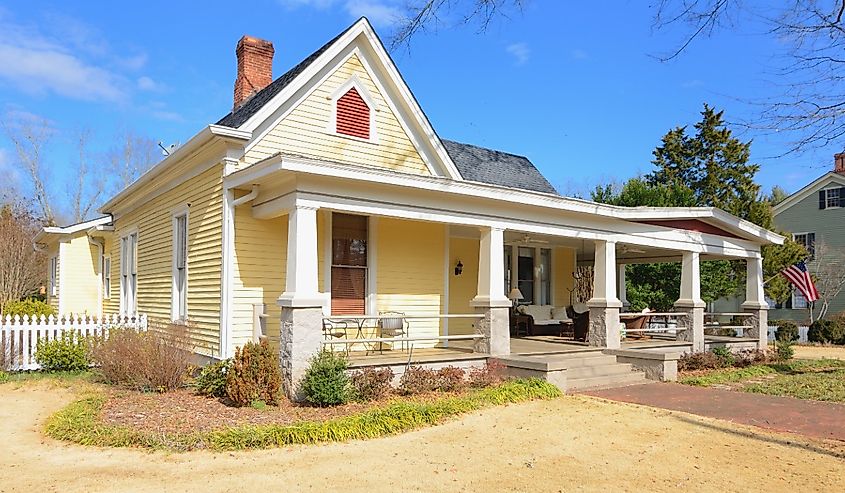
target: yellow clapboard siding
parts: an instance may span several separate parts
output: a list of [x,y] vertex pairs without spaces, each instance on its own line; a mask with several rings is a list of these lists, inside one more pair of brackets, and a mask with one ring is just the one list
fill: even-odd
[[[477,295],[479,248],[479,240],[468,238],[451,238],[449,252],[450,279],[449,284],[449,314],[475,314],[475,309],[470,306],[470,301]],[[449,322],[449,334],[472,334],[474,330],[474,321],[470,319],[453,319]],[[452,269],[460,261],[463,266],[462,275],[455,276]]]
[[99,248],[89,242],[85,230],[72,235],[64,244],[60,261],[64,264],[59,270],[64,276],[64,290],[61,294],[64,314],[84,314],[93,315],[99,313]]
[[[444,255],[446,237],[444,227],[440,224],[380,218],[377,224],[377,243],[376,304],[378,312],[393,311],[402,312],[408,315],[438,315],[442,313],[444,293]],[[440,334],[440,320],[410,320],[410,336],[436,335]],[[415,344],[415,347],[432,347],[434,342],[424,344]]]
[[553,289],[554,306],[559,307],[564,307],[570,305],[570,290],[574,288],[575,249],[567,248],[554,248],[552,255]]
[[108,245],[112,261],[112,298],[104,303],[107,311],[113,313],[119,311],[120,295],[120,238],[136,228],[138,232],[138,312],[147,314],[151,320],[167,321],[171,319],[172,289],[173,210],[190,203],[188,222],[188,315],[192,328],[192,337],[198,352],[210,356],[219,356],[222,238],[222,165],[218,164],[115,220],[115,231]]
[[[353,55],[307,97],[274,128],[246,153],[244,161],[248,166],[277,152],[285,152],[338,162],[381,167],[403,172],[428,175],[430,172],[393,112],[390,108],[357,55]],[[338,135],[328,129],[332,108],[331,95],[354,75],[363,84],[378,110],[374,115],[376,142],[368,142]]]

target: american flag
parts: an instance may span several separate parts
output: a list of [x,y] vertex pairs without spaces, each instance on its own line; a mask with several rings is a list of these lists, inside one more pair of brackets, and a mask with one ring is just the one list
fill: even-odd
[[819,299],[819,294],[815,286],[804,262],[799,260],[799,262],[786,268],[781,272],[803,295],[808,302],[813,302]]

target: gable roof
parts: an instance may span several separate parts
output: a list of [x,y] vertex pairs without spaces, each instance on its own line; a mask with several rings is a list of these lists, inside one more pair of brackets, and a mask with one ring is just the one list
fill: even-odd
[[108,225],[112,222],[112,215],[108,215],[97,218],[65,226],[50,226],[44,227],[36,235],[33,240],[33,243],[39,243],[49,239],[53,236],[58,236],[77,233],[81,231],[85,231],[93,227]]
[[788,197],[778,204],[773,207],[773,214],[776,215],[786,210],[819,190],[821,186],[831,181],[835,182],[845,187],[845,175],[834,172],[828,172]]
[[545,193],[558,194],[554,188],[527,157],[443,139],[442,142],[462,177],[466,180]]

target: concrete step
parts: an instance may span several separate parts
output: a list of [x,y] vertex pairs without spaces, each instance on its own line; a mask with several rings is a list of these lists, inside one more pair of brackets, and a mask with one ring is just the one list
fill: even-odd
[[567,391],[588,390],[601,389],[619,387],[639,384],[643,384],[648,382],[642,372],[633,372],[611,375],[572,379],[567,378]]
[[566,374],[568,380],[606,376],[610,376],[624,374],[628,374],[632,372],[632,365],[625,363],[613,363],[608,364],[589,366],[583,366],[568,368]]
[[616,356],[597,353],[576,353],[572,355],[557,355],[544,357],[546,361],[560,363],[568,369],[572,369],[582,367],[587,367],[608,365],[617,364]]

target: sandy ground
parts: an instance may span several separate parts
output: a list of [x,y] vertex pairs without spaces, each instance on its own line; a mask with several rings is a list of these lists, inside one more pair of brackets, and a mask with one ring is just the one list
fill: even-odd
[[796,358],[805,359],[814,359],[827,358],[845,360],[845,347],[823,346],[799,346],[794,346]]
[[288,491],[324,491],[333,486],[344,491],[678,491],[845,491],[845,460],[838,458],[832,446],[683,414],[577,396],[491,409],[443,425],[402,435],[371,441],[231,453],[194,452],[183,454],[152,453],[138,450],[89,448],[55,442],[40,434],[44,418],[73,399],[73,391],[41,383],[19,388],[0,385],[0,491],[247,491],[275,487]]

